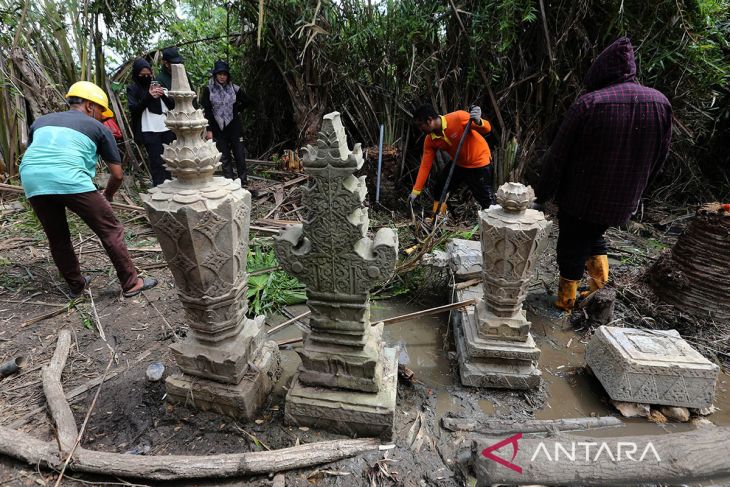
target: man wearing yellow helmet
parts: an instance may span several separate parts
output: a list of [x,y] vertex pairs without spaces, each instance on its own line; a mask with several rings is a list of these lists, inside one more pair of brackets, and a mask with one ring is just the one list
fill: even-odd
[[[75,297],[81,294],[91,280],[89,276],[82,276],[78,260],[73,247],[66,218],[66,208],[77,214],[99,237],[115,268],[125,296],[130,297],[157,284],[156,279],[139,277],[129,255],[124,239],[124,227],[116,218],[109,203],[123,180],[120,156],[113,135],[100,121],[112,116],[107,95],[93,83],[82,81],[72,85],[66,96],[70,107],[68,111],[48,114],[38,118],[31,126],[28,146],[20,166],[20,173],[26,196],[43,227],[48,239],[54,261],[70,288],[70,296]],[[103,196],[97,191],[93,181],[99,156],[108,164],[110,176]]]

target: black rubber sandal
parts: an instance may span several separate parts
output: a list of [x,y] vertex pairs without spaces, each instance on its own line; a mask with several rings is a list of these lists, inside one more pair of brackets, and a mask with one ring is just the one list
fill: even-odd
[[139,295],[143,291],[151,289],[155,287],[158,283],[157,279],[150,277],[142,278],[143,282],[143,286],[137,290],[131,291],[127,291],[123,292],[123,297],[128,298],[133,297]]
[[69,291],[69,297],[73,299],[75,299],[83,295],[85,290],[89,287],[91,280],[92,282],[92,277],[90,276],[83,276],[85,283],[83,289],[77,293],[73,292],[74,291]]

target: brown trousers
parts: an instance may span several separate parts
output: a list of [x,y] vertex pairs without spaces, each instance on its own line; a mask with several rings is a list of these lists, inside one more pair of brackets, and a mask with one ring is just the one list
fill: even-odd
[[137,282],[137,274],[124,241],[124,227],[116,218],[109,202],[97,190],[85,193],[32,196],[29,201],[48,238],[53,259],[60,272],[68,284],[72,292],[79,293],[84,290],[85,282],[72,243],[66,216],[66,208],[75,213],[90,227],[99,238],[114,266],[123,290],[130,290]]

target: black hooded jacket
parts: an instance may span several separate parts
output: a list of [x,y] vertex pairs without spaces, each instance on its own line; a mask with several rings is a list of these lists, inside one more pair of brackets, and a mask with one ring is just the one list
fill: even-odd
[[144,80],[140,78],[139,74],[143,68],[151,68],[150,64],[142,57],[134,61],[132,69],[132,82],[127,88],[128,107],[131,115],[131,123],[135,141],[142,144],[142,132],[141,121],[142,115],[145,109],[149,109],[150,112],[156,114],[162,114],[162,107],[161,103],[164,102],[169,111],[175,107],[175,101],[170,97],[164,95],[156,100],[149,92],[149,83],[144,83]]
[[661,92],[636,83],[636,66],[633,48],[629,39],[622,36],[600,54],[590,68],[584,81],[587,92],[578,98],[568,110],[549,151],[543,159],[541,179],[536,188],[537,201],[544,202],[555,196],[561,212],[586,221],[610,226],[623,224],[636,210],[641,196],[651,178],[662,166],[668,154],[671,136],[672,114],[671,104]]

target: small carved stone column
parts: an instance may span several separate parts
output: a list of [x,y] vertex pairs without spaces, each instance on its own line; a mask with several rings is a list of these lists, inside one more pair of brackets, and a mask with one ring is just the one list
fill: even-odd
[[178,138],[164,148],[163,159],[174,177],[141,196],[171,271],[191,329],[185,340],[170,346],[182,374],[170,376],[165,383],[169,401],[190,405],[203,410],[211,410],[238,418],[251,418],[266,399],[280,373],[278,348],[275,342],[266,340],[262,317],[247,320],[247,274],[246,270],[251,194],[242,188],[239,181],[212,176],[219,164],[220,154],[212,141],[205,141],[202,136],[207,123],[201,111],[194,109],[192,103],[195,93],[190,90],[183,64],[172,64],[172,95],[177,105],[167,116],[166,124]]
[[456,338],[460,365],[461,380],[464,385],[521,389],[536,387],[540,381],[540,372],[536,366],[540,353],[530,333],[530,324],[522,307],[536,262],[546,246],[551,225],[540,211],[528,209],[535,196],[532,188],[518,183],[506,183],[499,188],[497,195],[498,204],[479,212],[481,241],[483,256],[483,277],[484,299],[479,299],[474,309],[462,314],[462,322]]
[[353,435],[372,435],[391,438],[396,395],[397,363],[395,348],[384,348],[382,336],[383,325],[371,326],[369,316],[369,290],[391,276],[394,270],[397,254],[397,236],[391,229],[380,229],[372,240],[367,237],[368,213],[363,204],[366,195],[365,176],[358,178],[352,174],[364,164],[359,143],[350,152],[338,111],[325,116],[316,147],[308,146],[303,160],[304,172],[311,177],[303,198],[306,214],[303,225],[295,225],[284,230],[277,239],[276,246],[278,260],[285,270],[307,285],[311,332],[305,337],[303,350],[299,351],[302,363],[286,397],[285,419],[291,424],[319,427]]

